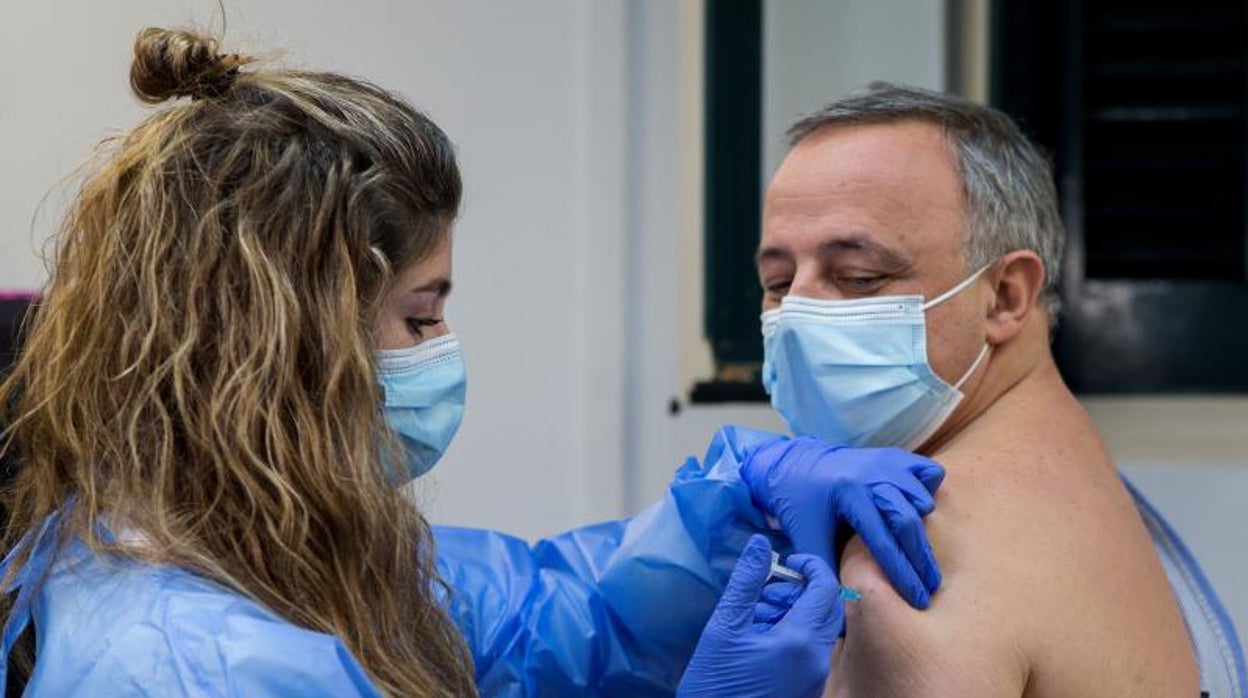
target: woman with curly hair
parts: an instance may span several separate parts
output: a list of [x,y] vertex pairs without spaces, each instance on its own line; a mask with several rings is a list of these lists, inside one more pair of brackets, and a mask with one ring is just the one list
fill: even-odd
[[[674,690],[726,583],[729,589],[686,678],[685,692],[706,693],[726,666],[771,682],[780,669],[797,690],[822,679],[841,616],[835,577],[818,557],[791,558],[807,576],[806,586],[762,591],[771,567],[767,541],[749,535],[770,530],[738,471],[759,436],[726,430],[708,467],[688,466],[665,501],[635,519],[582,529],[534,547],[494,532],[441,529],[436,536],[400,485],[430,468],[455,434],[464,406],[465,372],[442,311],[451,286],[451,232],[463,190],[453,147],[440,128],[397,96],[363,81],[330,73],[249,69],[250,57],[220,53],[215,39],[184,30],[146,29],[137,36],[130,81],[136,96],[152,105],[178,99],[105,148],[61,226],[52,273],[28,329],[24,350],[0,389],[6,447],[20,452],[21,469],[2,499],[11,516],[6,532],[4,656],[27,670],[31,695],[405,695],[666,693]],[[907,477],[933,465],[913,458],[896,476]]]

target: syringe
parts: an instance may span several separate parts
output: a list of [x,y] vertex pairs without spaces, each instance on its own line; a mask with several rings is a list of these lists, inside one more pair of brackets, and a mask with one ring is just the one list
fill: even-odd
[[[793,582],[805,586],[806,580],[804,575],[781,564],[779,554],[772,550],[771,559],[771,566],[768,581],[775,579],[780,579]],[[855,589],[842,585],[840,593],[842,599],[848,601],[861,600],[861,594]]]
[[771,566],[768,581],[772,579],[781,579],[794,582],[801,585],[806,584],[806,578],[800,573],[782,565],[780,561],[780,556],[778,552],[772,551],[771,556]]

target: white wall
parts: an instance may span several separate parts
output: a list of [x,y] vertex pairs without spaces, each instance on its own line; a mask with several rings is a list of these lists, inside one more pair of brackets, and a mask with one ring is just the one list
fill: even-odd
[[1248,471],[1242,460],[1234,467],[1183,462],[1137,466],[1124,463],[1123,472],[1182,537],[1217,592],[1236,625],[1241,642],[1248,641],[1248,557],[1243,544],[1243,519],[1248,491]]
[[1187,397],[1086,397],[1083,402],[1099,426],[1117,463],[1186,541],[1231,613],[1243,640],[1248,640],[1248,548],[1244,547],[1243,518],[1248,509],[1248,399],[1241,397]]
[[764,79],[764,174],[770,177],[788,150],[784,133],[790,124],[848,92],[875,80],[885,80],[942,90],[945,77],[945,0],[765,0]]
[[[407,96],[445,128],[459,147],[466,184],[465,213],[456,233],[456,291],[448,317],[463,339],[470,373],[470,402],[463,431],[421,494],[438,521],[499,527],[530,537],[623,511],[623,290],[625,123],[625,2],[613,1],[377,0],[234,0],[228,3],[228,49],[262,54],[283,51],[290,63],[366,76]],[[216,22],[215,2],[48,0],[0,5],[0,287],[37,287],[45,277],[36,253],[62,210],[58,198],[49,203],[46,216],[32,227],[31,219],[42,196],[84,159],[93,143],[149,114],[128,93],[127,73],[133,36],[143,26]]]

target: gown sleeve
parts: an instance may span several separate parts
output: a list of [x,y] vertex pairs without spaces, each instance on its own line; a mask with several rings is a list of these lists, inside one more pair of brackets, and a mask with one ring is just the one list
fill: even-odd
[[761,511],[756,508],[739,473],[746,452],[776,435],[737,427],[723,427],[715,435],[702,462],[691,458],[679,469],[664,498],[630,519],[587,526],[531,544],[495,531],[434,526],[440,573],[449,586],[448,608],[470,645],[476,667],[476,681],[482,696],[671,696],[743,547],[752,533],[774,535]]

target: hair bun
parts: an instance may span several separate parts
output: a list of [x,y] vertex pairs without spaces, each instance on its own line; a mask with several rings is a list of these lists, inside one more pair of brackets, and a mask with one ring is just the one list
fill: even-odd
[[235,54],[223,55],[218,52],[218,43],[215,38],[185,30],[177,30],[149,27],[139,32],[135,40],[133,61],[130,73],[131,88],[140,100],[153,104],[177,97],[205,98],[221,96],[230,89],[238,73],[238,68],[251,59]]

